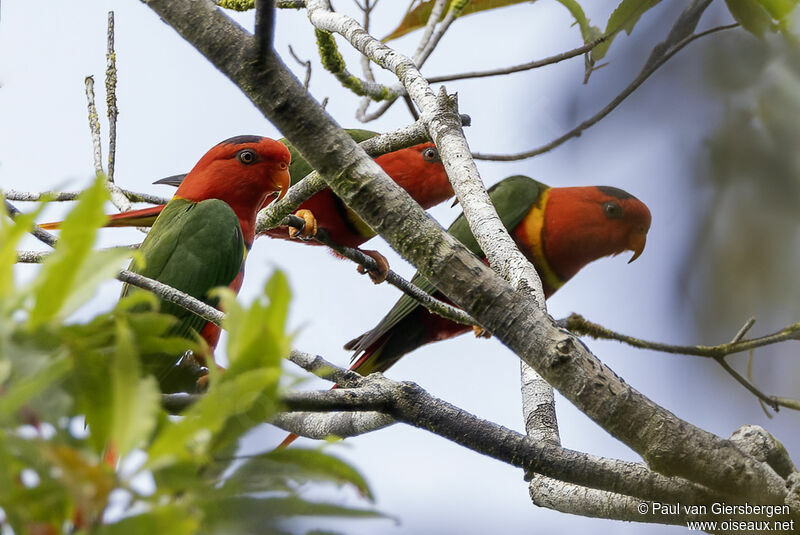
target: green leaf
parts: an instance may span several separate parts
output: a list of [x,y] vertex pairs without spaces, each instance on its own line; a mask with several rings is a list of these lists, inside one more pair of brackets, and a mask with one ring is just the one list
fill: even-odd
[[154,510],[141,514],[125,518],[113,524],[104,524],[92,532],[98,535],[132,535],[151,534],[190,535],[197,533],[200,527],[200,518],[183,504],[179,503],[160,507]]
[[132,449],[143,443],[149,436],[155,427],[160,406],[160,392],[156,379],[152,376],[141,377],[141,370],[131,328],[123,320],[118,320],[116,327],[116,346],[111,361],[112,404],[110,440],[119,457],[123,457]]
[[124,260],[131,257],[133,251],[124,247],[94,251],[90,251],[82,265],[59,313],[60,317],[66,317],[77,309],[94,296],[97,288],[100,284],[113,278],[120,270]]
[[339,484],[347,483],[356,487],[363,496],[371,500],[373,496],[366,481],[358,471],[340,459],[316,450],[297,448],[290,448],[273,451],[251,458],[237,469],[225,483],[225,487],[230,486],[245,492],[256,492],[270,490],[270,486],[276,486],[278,481],[289,480],[297,482],[314,481],[329,482]]
[[775,27],[769,12],[765,8],[762,2],[757,2],[754,0],[726,0],[727,7],[736,21],[740,23],[744,29],[762,39],[767,31],[774,31]]
[[[426,25],[436,0],[428,0],[423,2],[408,11],[399,25],[390,34],[383,38],[384,42],[398,38]],[[472,0],[462,11],[460,16],[498,8],[535,0]],[[453,4],[453,0],[448,0],[442,13],[441,20],[450,9]]]
[[602,36],[602,30],[595,26],[591,26],[589,19],[586,16],[582,8],[576,0],[557,0],[569,10],[579,27],[585,44],[591,42]]
[[[229,420],[234,419],[247,428],[260,424],[263,420],[254,420],[247,415],[255,404],[268,405],[270,400],[264,396],[265,391],[276,389],[280,373],[280,369],[260,369],[242,373],[232,379],[214,383],[207,393],[185,413],[180,421],[170,423],[158,434],[149,450],[148,466],[155,470],[182,461],[208,459],[217,434]],[[267,408],[274,410],[274,406]]]
[[758,0],[761,5],[768,11],[772,18],[783,23],[789,16],[800,4],[798,4],[797,0]]
[[62,357],[51,360],[34,374],[19,378],[11,384],[6,384],[3,394],[0,398],[0,423],[9,420],[14,417],[19,409],[64,377],[69,371],[71,367],[71,361],[63,355]]
[[11,220],[6,209],[4,202],[0,202],[0,299],[6,299],[14,290],[14,281],[13,268],[17,258],[16,249],[17,245],[21,239],[31,228],[35,219],[41,211],[45,204],[41,204],[34,212],[19,215],[15,220]]
[[233,497],[220,499],[210,499],[203,504],[205,511],[205,519],[212,531],[216,528],[218,533],[265,533],[273,533],[268,528],[274,526],[276,518],[303,516],[321,516],[355,518],[385,518],[386,516],[374,510],[358,509],[326,503],[311,502],[295,497],[268,498],[264,499],[249,497]]
[[624,29],[629,36],[635,25],[646,11],[658,4],[661,0],[623,0],[611,14],[607,23],[605,33],[609,36],[607,40],[601,43],[591,51],[591,58],[593,62],[599,61],[605,56],[613,41],[617,33]]
[[34,327],[60,316],[78,281],[77,278],[90,254],[98,228],[107,220],[102,208],[108,196],[104,183],[104,177],[98,177],[90,187],[82,192],[74,209],[68,214],[61,227],[61,235],[54,252],[44,262],[34,288],[35,303],[29,318],[29,326]]
[[132,449],[148,439],[156,424],[157,415],[160,410],[160,392],[154,377],[142,375],[134,332],[123,316],[103,322],[93,328],[113,333],[112,339],[96,335],[91,328],[86,328],[70,342],[75,361],[74,390],[79,409],[84,413],[91,432],[89,438],[96,452],[109,451],[119,458],[123,457]]

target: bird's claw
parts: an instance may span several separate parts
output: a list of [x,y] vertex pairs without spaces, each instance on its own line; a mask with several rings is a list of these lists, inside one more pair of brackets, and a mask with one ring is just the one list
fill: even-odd
[[385,281],[389,272],[389,264],[385,257],[376,251],[372,250],[363,250],[362,253],[376,261],[378,267],[377,270],[369,270],[360,264],[357,268],[358,272],[362,274],[367,273],[374,284],[379,284]]
[[316,235],[318,227],[316,219],[311,211],[306,209],[297,210],[294,215],[304,220],[303,228],[299,230],[291,226],[288,231],[290,238],[299,238],[305,240],[312,238]]
[[472,328],[476,338],[491,338],[492,334],[478,325],[473,325]]

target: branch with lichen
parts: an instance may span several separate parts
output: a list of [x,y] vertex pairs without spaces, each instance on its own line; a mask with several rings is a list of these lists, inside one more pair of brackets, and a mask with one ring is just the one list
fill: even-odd
[[[575,338],[554,325],[537,297],[541,295],[537,276],[511,284],[493,272],[441,229],[338,127],[275,56],[255,58],[253,37],[209,3],[184,0],[150,0],[146,3],[240,87],[255,104],[327,180],[333,191],[402,255],[416,265],[426,277],[527,362],[598,424],[639,453],[653,470],[697,481],[724,494],[783,503],[788,493],[785,480],[722,438],[680,419],[624,382]],[[331,11],[319,0],[307,0],[310,20],[320,29],[341,33],[360,51],[397,74],[405,84],[439,150],[476,239],[502,275],[517,275],[517,265],[501,251],[486,251],[482,238],[488,234],[502,242],[508,237],[495,213],[483,209],[490,203],[482,187],[469,150],[447,96],[437,98],[408,59],[370,36],[352,19]]]
[[392,100],[398,96],[396,92],[384,85],[361,79],[348,71],[345,61],[338,49],[335,39],[331,33],[325,30],[315,29],[316,38],[321,61],[324,68],[333,74],[342,85],[357,95],[368,97],[375,101]]

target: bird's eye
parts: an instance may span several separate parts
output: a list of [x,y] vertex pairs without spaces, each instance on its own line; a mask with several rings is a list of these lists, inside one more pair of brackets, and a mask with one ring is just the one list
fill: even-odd
[[603,211],[606,217],[610,219],[621,219],[623,216],[623,209],[617,202],[609,201],[603,204]]
[[286,162],[281,162],[279,166],[280,168],[280,169],[284,170],[288,168],[288,164],[284,163]]
[[439,156],[438,150],[433,147],[429,147],[422,150],[422,155],[424,160],[430,162],[436,162],[440,161]]
[[247,165],[254,163],[257,159],[257,153],[251,149],[244,149],[239,151],[236,156],[239,161],[244,164]]

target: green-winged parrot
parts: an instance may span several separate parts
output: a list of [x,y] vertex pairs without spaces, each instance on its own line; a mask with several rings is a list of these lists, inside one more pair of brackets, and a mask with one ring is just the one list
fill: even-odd
[[[489,194],[501,220],[519,248],[534,266],[541,278],[546,299],[587,264],[602,257],[619,254],[627,250],[633,251],[632,262],[643,252],[652,216],[646,205],[632,195],[618,188],[602,186],[552,188],[526,176],[517,175],[506,178],[489,189]],[[412,298],[404,295],[374,328],[344,345],[345,349],[354,351],[351,369],[364,375],[388,369],[406,354],[425,344],[451,338],[471,330],[470,326],[459,324],[431,313]],[[476,255],[483,258],[483,254],[462,214],[447,230]],[[447,300],[425,277],[416,273],[411,282],[438,298]],[[279,447],[286,447],[297,435],[289,435]]]

